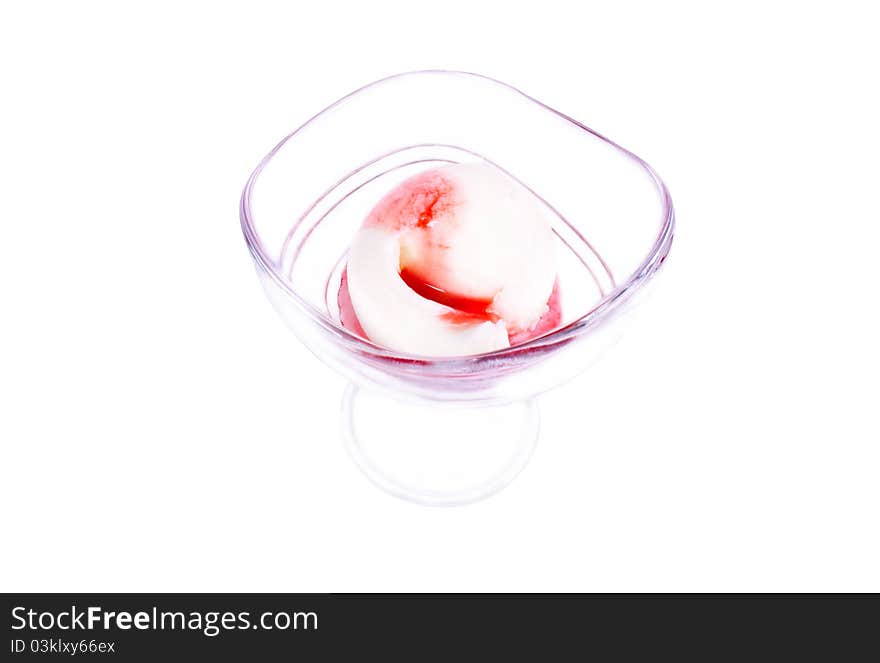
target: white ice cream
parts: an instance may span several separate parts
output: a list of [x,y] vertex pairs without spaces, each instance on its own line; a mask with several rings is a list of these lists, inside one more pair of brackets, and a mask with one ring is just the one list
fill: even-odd
[[[498,169],[487,164],[471,163],[438,168],[408,179],[381,201],[353,239],[348,262],[348,286],[353,307],[366,334],[376,343],[402,352],[432,356],[451,356],[483,353],[508,347],[508,332],[531,329],[546,311],[556,275],[554,241],[547,210],[535,196]],[[401,268],[417,272],[431,285],[453,295],[487,302],[487,319],[456,319],[452,308],[419,295],[400,278]]]

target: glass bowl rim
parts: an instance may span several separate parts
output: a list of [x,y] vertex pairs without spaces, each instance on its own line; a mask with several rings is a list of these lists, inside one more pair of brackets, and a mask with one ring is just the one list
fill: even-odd
[[[650,165],[634,153],[566,114],[546,104],[513,86],[488,76],[472,72],[442,69],[428,69],[397,73],[366,84],[341,97],[316,113],[276,144],[251,173],[241,194],[239,212],[242,231],[252,257],[262,269],[297,305],[306,316],[328,332],[348,350],[365,354],[371,358],[399,363],[429,365],[454,374],[474,367],[474,363],[495,362],[527,355],[536,349],[556,345],[587,332],[639,289],[661,265],[669,251],[674,233],[675,219],[673,204],[666,185]],[[278,270],[279,265],[264,248],[253,220],[251,197],[254,185],[262,172],[279,150],[294,136],[325,114],[359,93],[405,77],[422,75],[436,75],[473,77],[508,89],[604,142],[641,166],[654,183],[662,204],[662,224],[655,242],[636,270],[589,311],[562,327],[523,343],[488,353],[447,357],[436,357],[403,353],[367,341],[336,323],[310,302],[304,299]]]

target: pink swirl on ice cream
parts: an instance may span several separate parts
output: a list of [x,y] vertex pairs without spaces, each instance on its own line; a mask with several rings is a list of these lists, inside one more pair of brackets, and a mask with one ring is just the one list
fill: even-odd
[[554,239],[547,212],[536,197],[498,169],[484,163],[466,163],[431,169],[407,179],[378,202],[354,237],[339,295],[342,324],[376,343],[398,351],[429,356],[452,356],[476,354],[502,349],[549,331],[559,323],[561,315],[556,277]]

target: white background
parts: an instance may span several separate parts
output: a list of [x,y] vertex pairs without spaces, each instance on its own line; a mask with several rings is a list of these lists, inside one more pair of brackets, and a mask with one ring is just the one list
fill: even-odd
[[[0,590],[352,591],[365,590],[880,590],[878,384],[878,168],[877,23],[866,3],[737,3],[724,11],[712,3],[484,3],[141,3],[4,3],[0,16],[0,188],[2,192],[0,397]],[[398,71],[439,67],[478,71],[511,83],[623,143],[653,164],[671,188],[679,223],[675,245],[641,324],[596,368],[541,399],[544,433],[533,462],[512,486],[488,501],[466,508],[430,509],[399,501],[373,488],[346,457],[338,435],[338,405],[344,382],[305,350],[282,324],[260,291],[237,222],[238,195],[250,170],[276,141],[324,105],[363,83]]]

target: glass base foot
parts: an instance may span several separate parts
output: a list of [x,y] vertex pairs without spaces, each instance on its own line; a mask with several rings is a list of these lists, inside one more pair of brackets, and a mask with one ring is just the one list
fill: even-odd
[[536,445],[540,425],[536,399],[501,405],[482,406],[415,403],[397,400],[384,394],[363,390],[349,383],[343,398],[342,411],[344,440],[347,451],[361,471],[376,485],[396,497],[425,505],[438,506],[462,505],[485,499],[509,484],[527,464]]

